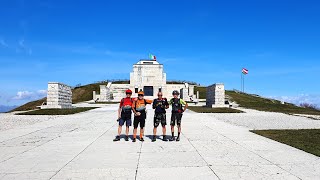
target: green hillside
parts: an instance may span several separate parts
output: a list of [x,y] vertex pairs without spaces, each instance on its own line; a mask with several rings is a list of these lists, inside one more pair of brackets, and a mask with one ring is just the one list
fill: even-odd
[[[93,99],[93,93],[91,92],[95,91],[98,93],[100,93],[100,85],[105,85],[108,83],[98,83],[94,84],[90,84],[82,86],[77,87],[73,89],[72,90],[72,101],[73,103],[77,103],[85,101],[88,101]],[[37,109],[37,106],[41,106],[43,102],[46,102],[46,98],[44,98],[42,99],[30,102],[27,103],[23,105],[12,110],[11,112],[16,111],[25,111],[30,110]]]
[[[268,99],[254,95],[247,94],[234,91],[226,91],[227,96],[231,102],[236,102],[241,107],[251,109],[262,110],[260,111],[278,112],[292,114],[305,114],[320,115],[320,111],[315,109],[299,107],[293,104],[287,103],[283,104],[277,100]],[[74,104],[75,103],[92,100],[93,98],[92,92],[95,91],[100,94],[100,89],[99,85],[105,85],[108,83],[104,82],[102,83],[98,83],[86,85],[74,88],[72,91],[73,93],[72,99]],[[44,98],[39,100],[30,102],[23,105],[11,111],[22,111],[36,109],[36,107],[40,105],[47,100]],[[206,87],[196,86],[195,88],[195,92],[199,91],[200,99],[206,99]]]
[[[228,91],[227,89],[226,94],[231,102],[236,102],[241,107],[247,108],[250,109],[254,109],[262,111],[277,112],[285,113],[290,114],[303,114],[320,115],[320,111],[312,108],[306,108],[297,106],[293,104],[289,103],[282,104],[279,100],[268,99],[254,95],[244,93],[240,93],[235,91]],[[199,91],[199,93],[200,99],[205,99],[206,97],[206,87],[195,87],[195,92]]]

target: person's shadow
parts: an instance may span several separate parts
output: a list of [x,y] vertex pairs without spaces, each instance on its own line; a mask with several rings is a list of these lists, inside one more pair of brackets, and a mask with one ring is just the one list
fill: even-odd
[[[145,136],[151,140],[153,139],[153,135],[147,135]],[[161,136],[156,135],[156,139],[158,139],[162,140]]]

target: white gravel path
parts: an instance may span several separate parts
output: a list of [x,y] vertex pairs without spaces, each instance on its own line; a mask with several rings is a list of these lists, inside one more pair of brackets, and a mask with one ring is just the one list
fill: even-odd
[[246,109],[238,108],[241,110],[246,112],[244,113],[236,113],[222,114],[224,113],[208,114],[208,115],[222,121],[238,126],[246,127],[250,129],[256,130],[257,129],[261,130],[266,129],[320,129],[320,120],[316,120],[309,118],[290,115],[285,114],[281,113],[267,112],[259,111],[250,109]]
[[[155,142],[151,142],[150,136],[153,129],[153,112],[149,105],[145,131],[146,137],[144,142],[125,142],[122,137],[121,142],[112,142],[117,130],[116,118],[118,105],[105,105],[104,107],[77,114],[65,116],[56,116],[54,120],[49,118],[52,116],[15,116],[11,114],[2,114],[0,117],[12,122],[11,129],[0,131],[0,179],[132,179],[219,179],[223,180],[236,179],[317,179],[320,175],[320,158],[289,146],[277,142],[249,132],[249,128],[236,126],[222,121],[221,119],[227,119],[229,115],[223,114],[203,114],[186,111],[183,116],[181,142],[164,142],[159,139]],[[251,119],[261,118],[268,120],[268,116],[278,120],[282,115],[267,114],[259,112],[249,112],[241,114],[230,114],[229,118],[237,118],[241,120],[238,116]],[[167,112],[168,122],[171,113]],[[166,134],[170,134],[169,126]],[[300,117],[293,117],[304,121]],[[132,127],[129,132],[132,134]],[[157,132],[160,134],[160,127]]]
[[0,131],[8,130],[13,128],[26,126],[38,123],[50,120],[53,120],[59,117],[60,116],[48,116],[50,115],[38,116],[20,115],[16,115],[13,113],[0,113]]

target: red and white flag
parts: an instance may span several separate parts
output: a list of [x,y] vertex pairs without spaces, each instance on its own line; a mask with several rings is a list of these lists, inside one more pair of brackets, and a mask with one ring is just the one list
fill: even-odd
[[242,71],[242,73],[246,75],[247,73],[248,75],[248,70],[245,68],[243,68]]

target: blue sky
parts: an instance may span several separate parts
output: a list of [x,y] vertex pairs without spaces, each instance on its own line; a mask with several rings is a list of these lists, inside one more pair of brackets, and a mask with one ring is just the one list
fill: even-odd
[[167,0],[155,1],[134,1],[130,0],[116,1],[100,1],[24,0],[0,0],[0,105],[18,105],[44,96],[48,81],[58,81],[71,85],[86,84],[107,79],[128,79],[133,64],[140,59],[147,58],[149,53],[156,55],[159,62],[164,64],[168,79],[195,81],[204,85],[208,85],[218,82],[224,82],[227,89],[240,89],[240,73],[242,67],[246,67],[250,72],[246,77],[246,91],[270,97],[281,98],[295,103],[308,102],[320,105],[319,79],[320,65],[320,1],[268,0],[233,1],[195,0],[171,1]]

